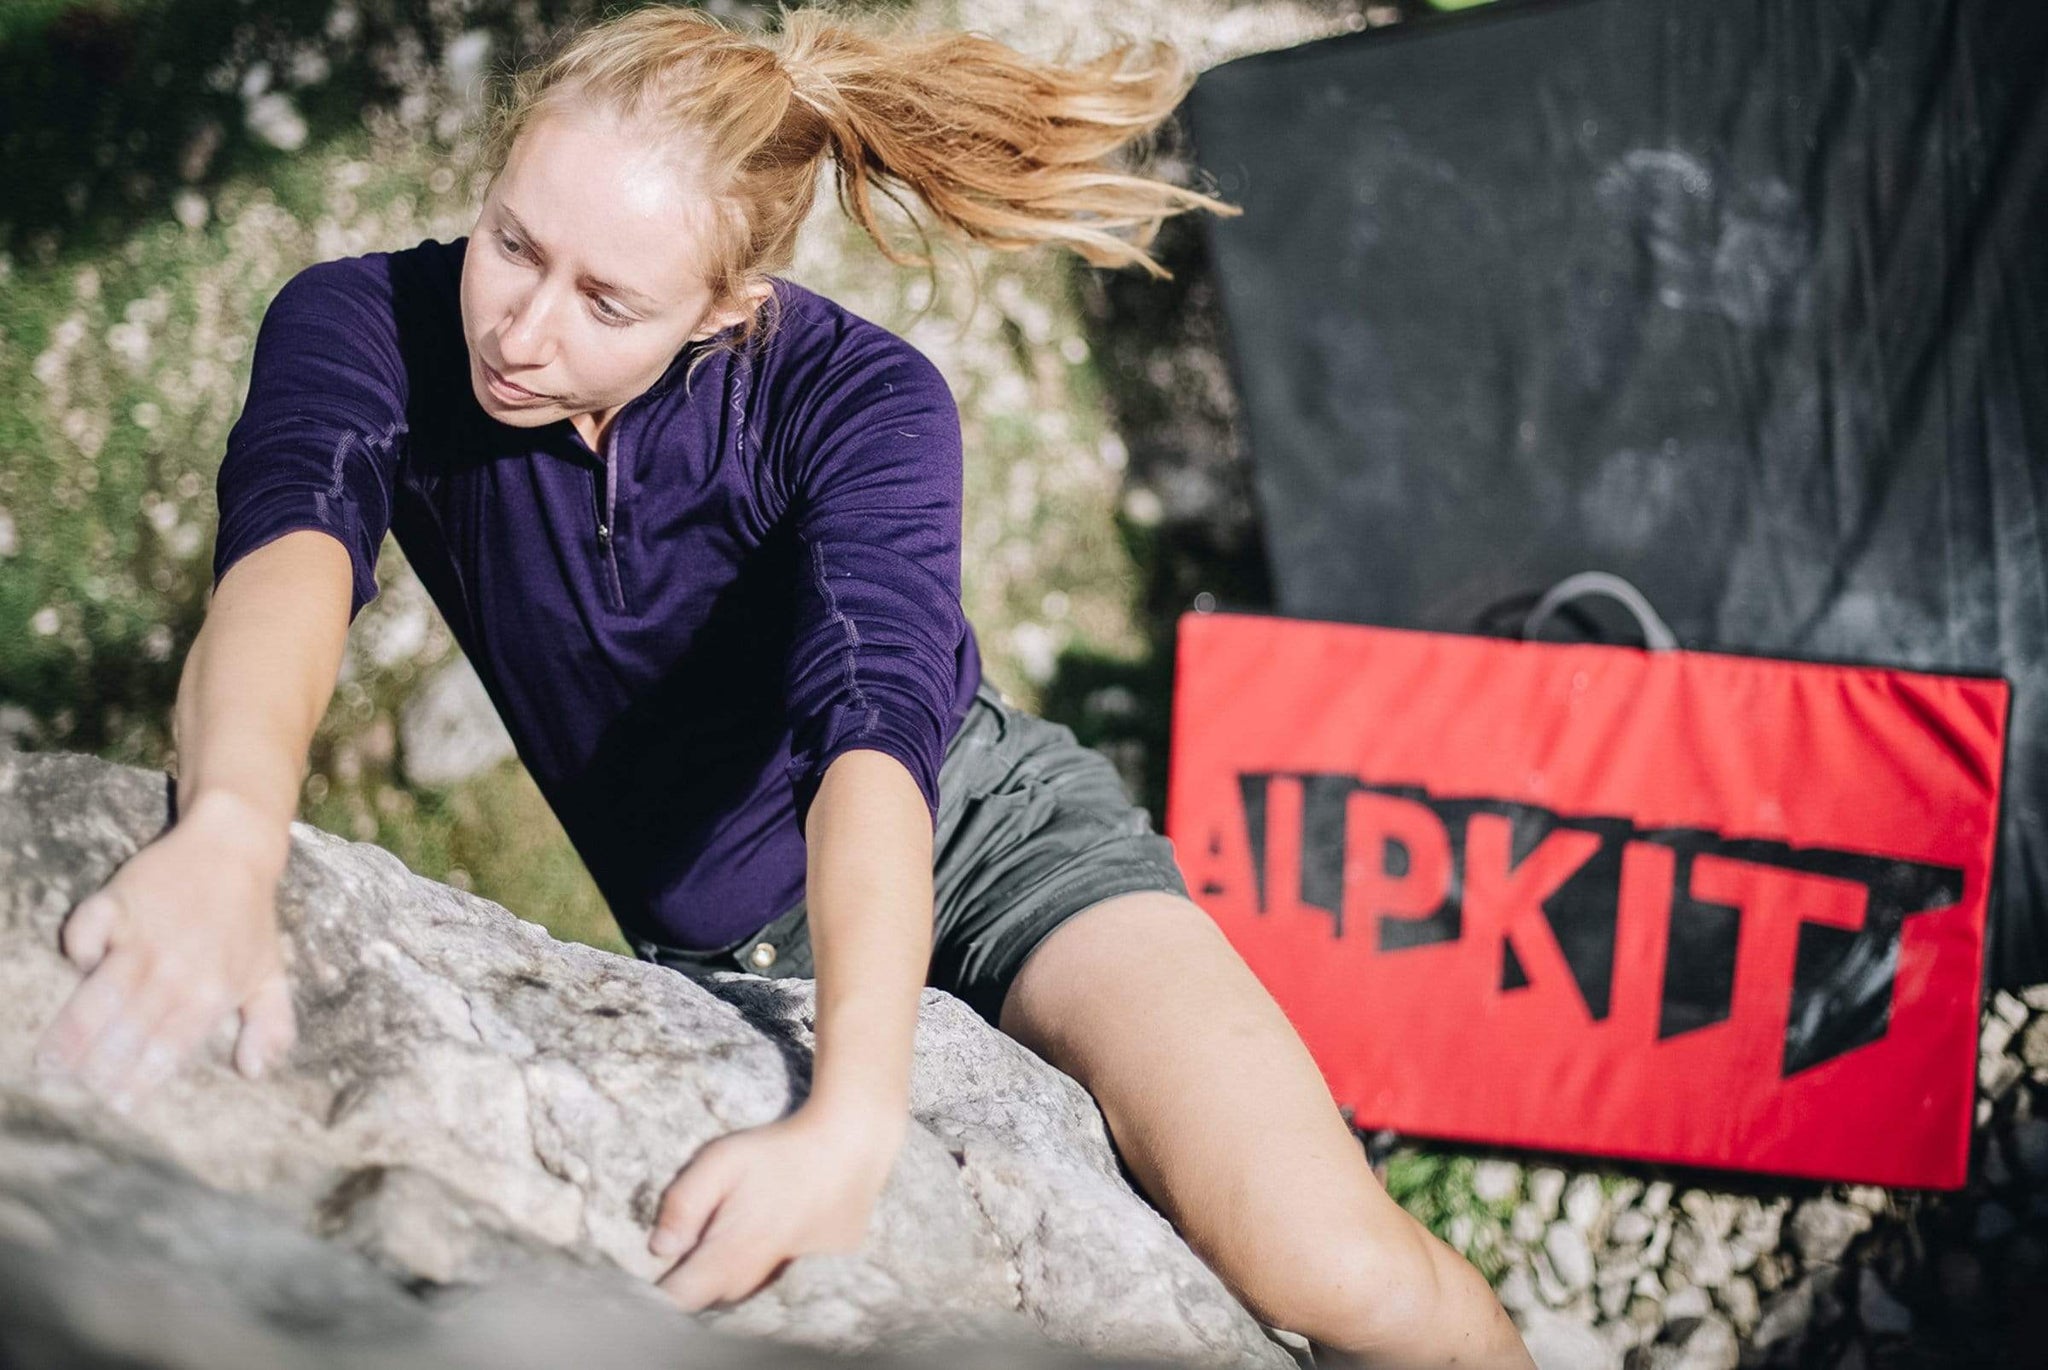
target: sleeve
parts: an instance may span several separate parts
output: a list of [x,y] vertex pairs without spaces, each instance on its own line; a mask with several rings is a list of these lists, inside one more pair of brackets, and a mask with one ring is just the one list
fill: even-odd
[[962,507],[962,439],[958,409],[942,372],[912,345],[880,329],[883,341],[826,383],[797,441],[793,501],[797,544],[796,613],[785,687],[793,733],[790,773],[800,831],[828,765],[846,751],[868,747],[893,756],[907,768],[922,791],[936,827],[939,770],[957,679],[958,653],[968,630],[960,594]]
[[349,622],[379,593],[374,568],[390,522],[397,467],[406,431],[407,386],[388,272],[375,255],[314,264],[289,279],[270,302],[256,336],[246,404],[229,434],[216,481],[218,520],[213,560],[214,587],[239,558],[292,530],[319,527],[343,542],[354,567]]

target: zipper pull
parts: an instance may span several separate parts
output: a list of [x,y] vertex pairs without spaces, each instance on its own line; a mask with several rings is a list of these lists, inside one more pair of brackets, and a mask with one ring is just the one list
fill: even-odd
[[601,546],[609,548],[611,537],[611,531],[608,525],[600,522],[597,528],[597,535]]

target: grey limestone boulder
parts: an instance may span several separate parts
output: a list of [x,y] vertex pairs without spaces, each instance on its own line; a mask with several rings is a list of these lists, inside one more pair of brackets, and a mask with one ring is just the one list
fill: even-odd
[[61,919],[171,820],[171,778],[70,753],[0,753],[0,1291],[0,1343],[21,1364],[122,1364],[142,1337],[164,1364],[680,1364],[801,1364],[804,1351],[908,1355],[972,1338],[1020,1366],[1077,1362],[1074,1353],[1286,1368],[1295,1362],[1127,1182],[1087,1092],[939,990],[926,990],[916,1039],[911,1128],[858,1254],[801,1256],[752,1300],[691,1318],[661,1295],[645,1239],[667,1181],[711,1137],[783,1116],[807,1089],[814,986],[734,974],[701,980],[552,937],[491,902],[418,876],[385,851],[298,823],[278,905],[291,960],[300,1041],[285,1066],[252,1083],[231,1069],[229,1026],[128,1117],[104,1109],[79,1086],[32,1073],[30,1048],[79,979],[57,949]]

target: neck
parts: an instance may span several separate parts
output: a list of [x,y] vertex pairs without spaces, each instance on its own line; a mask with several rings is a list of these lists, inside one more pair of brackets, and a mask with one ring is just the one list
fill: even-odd
[[601,452],[603,439],[618,412],[616,407],[609,410],[571,416],[570,421],[594,453]]

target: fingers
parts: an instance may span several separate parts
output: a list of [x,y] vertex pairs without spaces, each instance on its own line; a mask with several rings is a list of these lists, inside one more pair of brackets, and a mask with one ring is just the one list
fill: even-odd
[[270,1066],[285,1059],[296,1040],[296,1024],[287,978],[281,968],[268,977],[241,1010],[242,1021],[234,1052],[234,1064],[245,1078],[256,1079]]
[[77,905],[67,917],[60,931],[61,952],[82,971],[90,974],[104,957],[115,923],[122,909],[118,895],[110,888],[103,888]]
[[696,1246],[707,1222],[726,1193],[726,1178],[715,1144],[708,1144],[678,1174],[665,1192],[649,1244],[651,1253],[664,1257],[675,1256]]
[[765,1246],[756,1235],[744,1232],[723,1210],[713,1216],[706,1231],[682,1262],[656,1282],[660,1288],[686,1311],[697,1312],[713,1305],[739,1302],[760,1290],[788,1261]]
[[116,955],[99,962],[66,1001],[40,1038],[36,1053],[37,1066],[47,1071],[75,1072],[99,1046],[104,1034],[125,1008],[140,977],[140,958]]
[[164,1083],[193,1052],[227,1011],[219,997],[209,995],[173,1003],[154,1028],[130,1070],[110,1086],[112,1106],[124,1111]]

